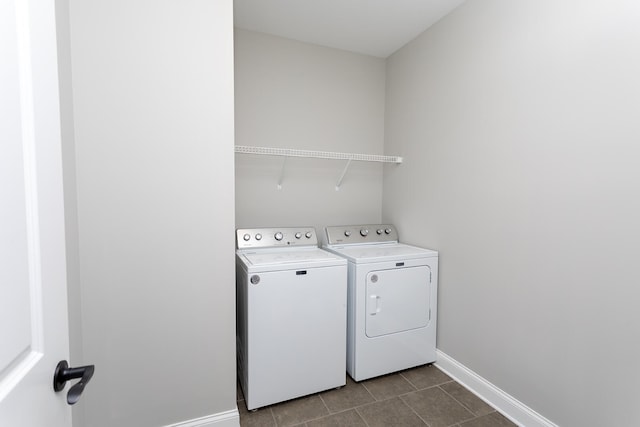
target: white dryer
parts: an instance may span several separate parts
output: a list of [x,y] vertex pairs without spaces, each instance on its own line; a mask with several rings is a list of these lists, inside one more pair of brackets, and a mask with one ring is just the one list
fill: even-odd
[[354,380],[358,381],[425,364],[436,362],[437,279],[438,275],[438,252],[409,245],[398,242],[398,235],[393,225],[378,225],[338,226],[326,227],[326,249],[348,259],[347,367],[347,371]]
[[237,348],[239,378],[248,410],[345,385],[347,262],[342,258],[319,248],[316,232],[312,227],[269,229],[237,229],[236,273],[237,297]]

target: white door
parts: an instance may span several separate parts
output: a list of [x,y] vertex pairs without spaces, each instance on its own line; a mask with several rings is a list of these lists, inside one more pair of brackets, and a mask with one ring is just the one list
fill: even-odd
[[430,319],[430,308],[431,304],[430,297],[430,268],[426,266],[413,267],[385,270],[372,271],[367,274],[366,281],[367,299],[366,336],[370,338],[425,327]]
[[53,392],[53,374],[58,361],[68,359],[68,340],[60,128],[54,0],[0,0],[0,426],[41,427],[71,427],[71,413],[66,401],[66,392]]

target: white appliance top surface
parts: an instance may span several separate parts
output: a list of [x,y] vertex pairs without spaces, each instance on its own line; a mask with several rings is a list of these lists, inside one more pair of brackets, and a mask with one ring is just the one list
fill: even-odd
[[364,263],[412,259],[438,256],[438,252],[433,250],[421,248],[401,243],[382,243],[380,244],[352,245],[337,245],[327,246],[328,249],[347,258],[351,261],[357,263]]
[[271,270],[278,269],[292,269],[322,267],[346,264],[346,260],[336,255],[316,247],[311,248],[277,249],[238,250],[237,255],[248,268],[253,270],[258,269],[267,269]]

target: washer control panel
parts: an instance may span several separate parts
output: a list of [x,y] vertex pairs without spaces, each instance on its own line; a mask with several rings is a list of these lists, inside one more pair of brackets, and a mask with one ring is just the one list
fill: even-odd
[[314,227],[285,227],[281,228],[268,228],[236,229],[236,239],[237,249],[256,248],[290,247],[293,246],[318,246],[318,239]]
[[359,244],[370,243],[393,242],[398,242],[398,237],[397,232],[394,226],[389,224],[367,224],[363,225],[335,226],[325,227],[327,244],[331,245],[338,244]]

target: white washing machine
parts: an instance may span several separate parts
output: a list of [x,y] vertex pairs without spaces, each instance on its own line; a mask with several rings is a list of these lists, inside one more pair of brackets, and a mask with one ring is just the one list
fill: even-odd
[[347,260],[319,248],[316,232],[312,227],[269,229],[237,229],[236,273],[237,297],[237,340],[239,378],[248,410],[345,385],[347,270]]
[[326,243],[324,247],[348,260],[347,370],[350,376],[358,381],[436,361],[437,278],[438,274],[438,252],[409,245],[398,242],[397,232],[393,225],[378,225],[338,226],[326,227]]

